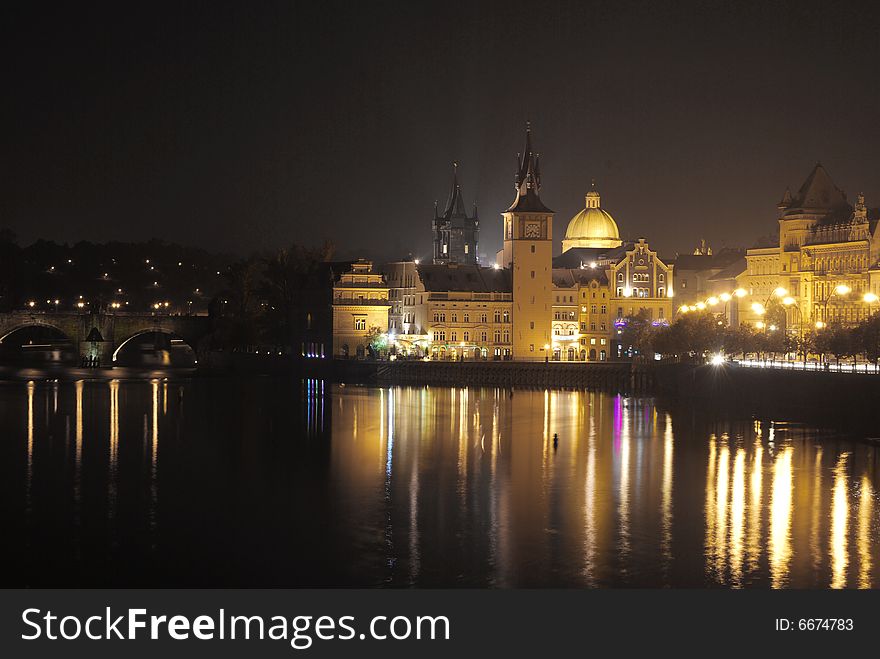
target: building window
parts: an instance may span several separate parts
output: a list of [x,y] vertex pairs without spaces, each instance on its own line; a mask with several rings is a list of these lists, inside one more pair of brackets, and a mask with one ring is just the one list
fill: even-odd
[[510,341],[510,337],[509,330],[505,330],[503,334],[504,339],[503,343],[509,343]]
[[665,281],[665,275],[662,273],[661,272],[658,276],[658,281],[662,283],[663,282]]
[[486,323],[487,321],[487,317],[488,317],[486,313],[482,313],[480,317],[480,322],[482,323]]
[[451,314],[451,322],[455,323],[456,321],[457,323],[457,315],[458,314],[455,313]]
[[593,314],[597,313],[597,306],[594,304],[592,304],[590,308],[590,313]]
[[590,341],[590,345],[596,345],[596,340],[595,338],[591,338]]
[[494,315],[494,322],[497,323],[501,322],[501,314],[500,310],[495,310]]
[[534,330],[534,321],[530,321],[530,329],[533,330]]
[[457,332],[454,330],[452,330],[451,333],[451,341],[453,341],[453,342],[457,340]]
[[600,313],[604,315],[605,314],[607,313],[607,305],[603,304],[600,308],[601,309]]
[[486,342],[487,340],[487,333],[486,331],[482,331],[481,334],[481,341]]
[[465,323],[469,323],[469,315],[468,313],[464,313],[463,316],[463,322]]
[[501,341],[501,334],[500,330],[495,330],[494,333],[494,339],[495,343],[500,343]]
[[530,247],[531,249],[531,253],[535,253],[535,246],[533,243]]
[[606,340],[605,338],[601,338],[600,340],[600,344],[602,345],[606,345]]
[[529,348],[530,352],[534,352],[534,344],[530,344]]
[[529,272],[532,279],[535,279],[535,271],[533,270]]
[[621,272],[619,272],[617,277],[617,281],[619,282],[623,282],[624,280],[624,274]]
[[506,309],[503,313],[503,322],[505,323],[509,323],[510,321],[510,312]]
[[463,340],[466,342],[470,341],[469,340],[469,333],[468,331],[464,331],[463,334]]
[[354,326],[355,330],[366,330],[366,318],[356,317],[354,320]]

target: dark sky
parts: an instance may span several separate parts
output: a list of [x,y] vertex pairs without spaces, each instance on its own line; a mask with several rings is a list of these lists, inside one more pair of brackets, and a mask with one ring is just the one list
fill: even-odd
[[65,10],[51,10],[42,3],[6,3],[0,13],[5,113],[0,171],[0,223],[15,230],[23,243],[41,237],[62,241],[160,238],[238,253],[330,237],[344,254],[363,252],[378,258],[428,254],[433,200],[446,197],[452,161],[458,159],[465,198],[478,202],[482,221],[482,251],[490,255],[500,246],[499,214],[513,199],[514,154],[522,148],[524,120],[531,119],[544,174],[543,201],[558,212],[554,228],[559,239],[593,177],[625,237],[644,236],[666,254],[690,250],[702,236],[715,246],[746,245],[775,230],[775,205],[787,185],[797,188],[819,159],[851,199],[862,189],[870,206],[880,206],[880,22],[859,3],[569,2],[546,3],[311,2],[204,2],[97,5],[70,2]]

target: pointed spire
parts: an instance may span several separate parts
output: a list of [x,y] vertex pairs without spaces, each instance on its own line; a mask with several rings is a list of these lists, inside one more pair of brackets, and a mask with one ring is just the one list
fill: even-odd
[[476,199],[473,203],[473,217],[474,219],[478,219],[478,211]]
[[434,204],[434,220],[439,219],[438,209],[439,201],[435,199]]
[[461,190],[457,176],[457,172],[459,164],[458,161],[453,161],[453,176],[450,190],[446,205],[444,210],[442,216],[448,219],[453,216],[461,217],[465,217],[466,213],[461,194]]
[[530,210],[534,212],[552,212],[543,205],[538,195],[541,187],[540,157],[533,150],[531,135],[531,123],[527,120],[524,150],[517,155],[517,171],[515,175],[515,188],[517,192],[517,197],[513,204],[508,210]]
[[783,210],[787,208],[791,205],[792,201],[792,197],[791,193],[790,188],[787,187],[781,200],[777,205],[779,210]]

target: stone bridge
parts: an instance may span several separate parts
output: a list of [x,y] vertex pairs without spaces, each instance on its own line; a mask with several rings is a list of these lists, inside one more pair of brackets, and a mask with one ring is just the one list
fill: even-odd
[[35,311],[15,311],[0,314],[0,344],[13,332],[23,328],[39,326],[54,328],[66,336],[78,350],[80,357],[96,357],[103,365],[114,362],[118,352],[127,342],[141,334],[159,332],[176,336],[188,344],[195,352],[199,353],[199,343],[209,335],[213,328],[209,316],[193,315],[170,315],[122,312],[109,313],[42,312]]

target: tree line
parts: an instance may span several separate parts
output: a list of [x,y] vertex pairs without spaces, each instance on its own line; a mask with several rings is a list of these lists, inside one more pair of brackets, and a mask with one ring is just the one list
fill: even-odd
[[638,358],[654,359],[655,355],[681,361],[703,361],[708,355],[720,353],[732,357],[778,360],[788,357],[805,360],[811,355],[819,357],[832,357],[839,363],[841,359],[863,359],[876,365],[880,361],[880,315],[874,315],[854,326],[832,323],[820,329],[812,328],[801,333],[788,331],[782,326],[774,331],[768,328],[758,329],[747,325],[727,326],[724,318],[708,311],[683,314],[669,325],[654,324],[645,312],[623,320],[618,338],[623,348]]

